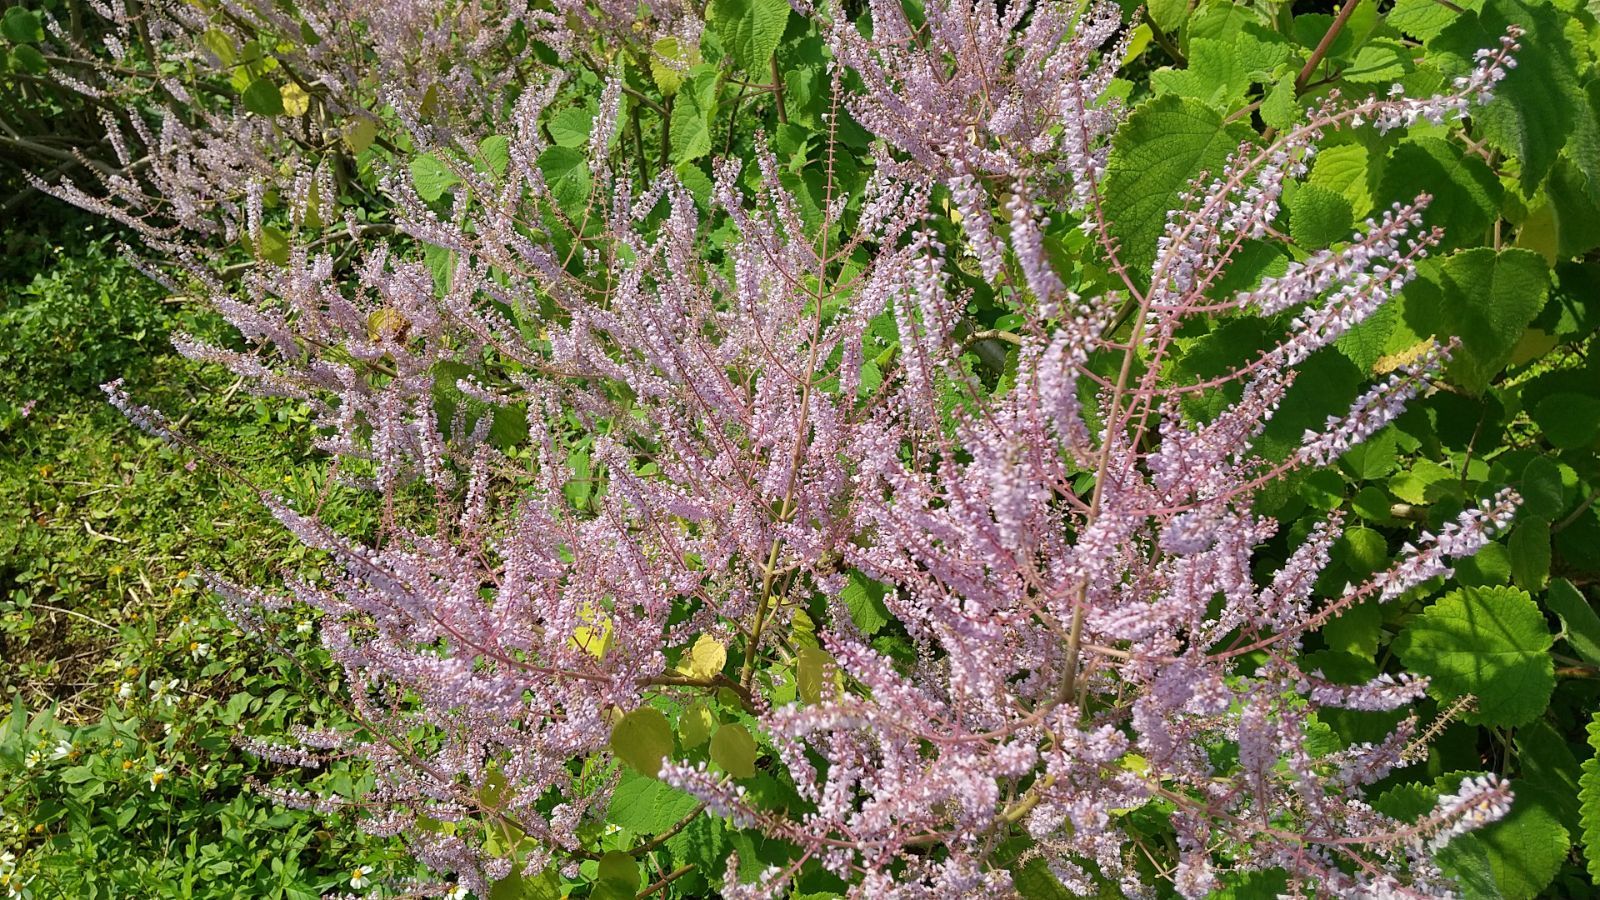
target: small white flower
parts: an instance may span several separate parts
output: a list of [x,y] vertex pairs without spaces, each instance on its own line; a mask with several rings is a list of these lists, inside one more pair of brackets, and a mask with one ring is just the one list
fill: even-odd
[[51,753],[50,759],[55,760],[63,759],[71,755],[73,751],[73,747],[70,741],[64,740],[60,740]]
[[350,884],[352,888],[360,889],[365,887],[372,881],[367,877],[372,871],[371,867],[365,866],[356,866],[351,873]]
[[31,769],[38,765],[44,758],[42,753],[36,749],[28,753],[24,761],[25,767]]
[[118,699],[125,701],[131,699],[135,689],[133,683],[124,681],[120,683],[117,693]]
[[465,900],[469,892],[466,886],[461,884],[457,884],[444,895],[445,900]]
[[203,659],[209,655],[211,648],[210,643],[195,641],[190,644],[189,649],[191,656],[197,661]]
[[298,634],[310,634],[313,628],[313,623],[308,619],[301,619],[295,628]]
[[164,682],[157,682],[151,692],[151,702],[169,705],[174,705],[178,701],[172,695],[173,691],[180,689],[181,683],[179,679],[174,678]]
[[0,872],[8,872],[14,870],[16,861],[16,855],[10,851],[0,851]]
[[149,783],[152,791],[157,790],[160,784],[168,777],[169,771],[166,767],[160,766],[156,766],[149,775]]

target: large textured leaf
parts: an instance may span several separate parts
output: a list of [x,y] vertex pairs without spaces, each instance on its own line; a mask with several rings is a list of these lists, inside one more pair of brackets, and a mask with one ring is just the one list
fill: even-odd
[[1592,880],[1600,881],[1600,712],[1596,712],[1587,727],[1588,745],[1594,754],[1583,763],[1579,784],[1582,828],[1582,841],[1584,845],[1588,872]]
[[841,597],[855,624],[868,636],[874,635],[890,621],[890,615],[883,601],[888,588],[853,570]]
[[717,77],[715,71],[703,70],[683,82],[673,106],[670,125],[670,142],[673,161],[680,164],[706,155],[712,148],[711,128],[716,106]]
[[780,41],[787,23],[790,7],[787,0],[712,0],[709,9],[709,22],[745,72],[757,75],[767,75],[770,60]]
[[1479,724],[1514,726],[1531,721],[1546,709],[1554,686],[1553,664],[1548,654],[1552,640],[1541,611],[1525,591],[1501,587],[1479,587],[1453,591],[1411,622],[1393,645],[1407,668],[1430,677],[1429,693],[1444,701],[1472,694],[1477,700],[1475,711],[1467,715],[1467,720]]
[[438,157],[432,154],[424,154],[413,159],[410,163],[409,167],[414,187],[421,198],[430,203],[439,199],[451,187],[459,183],[459,179],[451,168]]
[[1447,370],[1449,380],[1472,394],[1481,393],[1508,362],[1525,329],[1542,308],[1548,292],[1549,278],[1546,262],[1537,252],[1521,249],[1495,251],[1484,246],[1456,253],[1439,263],[1427,266],[1404,291],[1404,320],[1413,338],[1435,336],[1443,340],[1455,335],[1462,341]]
[[1111,234],[1120,242],[1120,253],[1137,278],[1145,282],[1169,211],[1179,205],[1179,196],[1201,172],[1220,173],[1228,157],[1253,134],[1240,122],[1225,126],[1221,113],[1197,100],[1170,95],[1151,100],[1136,110],[1120,128],[1114,140],[1104,190],[1107,209],[1112,210]]
[[1409,203],[1424,192],[1433,198],[1425,212],[1425,224],[1445,229],[1441,249],[1480,244],[1498,213],[1504,190],[1489,167],[1478,158],[1468,156],[1454,143],[1438,138],[1421,138],[1402,142],[1392,152],[1380,189],[1381,205],[1399,202]]
[[1533,900],[1553,881],[1570,848],[1570,835],[1552,812],[1539,802],[1533,791],[1518,791],[1521,782],[1513,782],[1513,791],[1516,795],[1510,812],[1502,819],[1474,835],[1485,847],[1495,882],[1505,900]]
[[1495,88],[1493,102],[1473,113],[1474,128],[1496,149],[1521,161],[1521,188],[1531,196],[1550,171],[1564,145],[1588,113],[1587,100],[1576,79],[1576,60],[1564,28],[1565,15],[1549,5],[1524,3],[1517,0],[1488,0],[1479,13],[1463,12],[1428,44],[1429,52],[1451,67],[1451,75],[1465,72],[1472,64],[1477,50],[1495,47],[1512,23],[1524,28],[1523,46],[1538,50],[1517,55],[1517,65]]
[[697,801],[693,796],[669,786],[658,780],[633,773],[626,773],[613,794],[606,821],[641,834],[654,834],[664,831],[674,825],[695,808]]

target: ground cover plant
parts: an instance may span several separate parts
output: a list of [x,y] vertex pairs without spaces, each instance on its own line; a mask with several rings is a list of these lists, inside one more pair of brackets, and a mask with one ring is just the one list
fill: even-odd
[[[1600,821],[1599,624],[1593,605],[1600,409],[1589,354],[1600,170],[1596,17],[1578,3],[1114,4],[953,2],[531,5],[187,4],[6,12],[7,64],[28,104],[100,126],[60,159],[48,135],[9,129],[42,189],[121,224],[169,295],[221,318],[178,323],[173,345],[214,381],[234,378],[314,451],[284,487],[243,463],[239,443],[195,427],[185,403],[130,378],[105,384],[111,404],[204,477],[254,498],[282,529],[238,548],[299,546],[267,576],[223,552],[192,567],[246,642],[333,676],[279,666],[275,681],[307,700],[250,720],[238,746],[258,759],[257,798],[336,818],[407,848],[317,889],[395,896],[893,896],[1586,895]],[[22,835],[5,877],[33,892],[51,843]],[[0,757],[13,773],[32,768],[15,741]],[[66,778],[116,762],[102,750]]]

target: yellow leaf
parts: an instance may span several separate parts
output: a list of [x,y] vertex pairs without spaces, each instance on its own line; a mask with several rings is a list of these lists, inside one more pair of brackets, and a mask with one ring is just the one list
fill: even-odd
[[580,610],[580,617],[589,624],[574,629],[574,635],[569,641],[571,646],[585,651],[601,660],[609,648],[612,637],[612,624],[610,618],[600,609],[591,604],[586,603]]
[[[816,704],[843,691],[843,679],[831,654],[817,646],[808,645],[800,648],[797,657],[797,691],[802,701],[807,704]],[[831,688],[828,676],[831,671]]]
[[310,97],[305,90],[295,83],[290,83],[280,90],[284,111],[287,115],[296,116],[304,115],[309,109]]
[[410,324],[402,314],[392,308],[384,307],[373,311],[368,315],[366,323],[368,339],[375,342],[382,340],[394,340],[402,337]]
[[680,672],[696,679],[708,679],[721,672],[727,660],[727,649],[719,642],[707,635],[701,635],[690,650],[683,656],[678,668]]

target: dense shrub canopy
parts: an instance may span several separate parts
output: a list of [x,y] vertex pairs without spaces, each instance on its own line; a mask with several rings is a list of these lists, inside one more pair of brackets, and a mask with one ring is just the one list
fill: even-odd
[[[173,336],[178,351],[300,409],[332,476],[299,493],[252,481],[222,448],[112,380],[105,393],[138,426],[239,479],[318,564],[263,584],[203,575],[237,626],[282,653],[284,629],[306,613],[343,682],[338,711],[238,743],[282,772],[258,790],[288,806],[354,816],[373,835],[396,835],[438,878],[389,886],[418,896],[1032,896],[1537,894],[1577,864],[1567,849],[1600,819],[1600,774],[1574,757],[1600,661],[1600,623],[1582,589],[1593,569],[1595,411],[1586,296],[1600,204],[1600,124],[1591,71],[1600,22],[1563,4],[1346,4],[1329,16],[1273,4],[993,2],[606,4],[329,3],[173,3],[100,10],[102,34],[45,13],[7,12],[10,66],[42,102],[95,117],[108,150],[31,184],[126,226],[150,275],[221,315],[232,332]],[[306,791],[293,772],[354,759],[372,779],[368,790]],[[325,512],[352,494],[371,499],[365,526]],[[17,136],[17,148],[49,159],[50,144]]]

